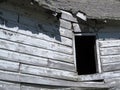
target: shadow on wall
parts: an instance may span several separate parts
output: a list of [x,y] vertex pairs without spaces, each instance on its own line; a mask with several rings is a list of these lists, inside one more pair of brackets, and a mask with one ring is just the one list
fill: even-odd
[[[16,19],[16,15],[14,18],[14,14],[12,17],[12,14],[9,10],[9,12],[7,10],[5,11],[1,9],[0,10],[0,27],[3,28],[17,32],[19,32],[25,34],[32,34],[34,36],[38,36],[42,37],[46,36],[46,37],[54,39],[61,42],[61,38],[59,29],[60,27],[60,23],[58,19],[56,18],[58,17],[53,16],[51,12],[47,11],[44,12],[44,15],[41,15],[42,13],[39,13],[40,15],[38,18],[40,19],[37,20],[36,16],[32,16],[32,18],[26,15],[22,15],[18,13],[19,17],[18,15]],[[10,12],[11,13],[11,17],[10,14]],[[7,15],[8,12],[9,14]],[[31,11],[30,13],[32,13]]]

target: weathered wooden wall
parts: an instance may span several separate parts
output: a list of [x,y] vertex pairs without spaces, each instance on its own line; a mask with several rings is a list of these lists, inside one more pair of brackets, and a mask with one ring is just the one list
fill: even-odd
[[117,25],[117,23],[120,23],[118,22],[117,21],[116,25],[106,26],[105,28],[101,29],[99,35],[98,33],[99,41],[99,46],[100,56],[101,62],[102,72],[107,74],[109,74],[105,76],[107,77],[103,79],[106,81],[104,82],[109,83],[110,86],[114,88],[109,89],[112,90],[118,90],[120,89],[119,84],[120,84],[119,80],[120,82],[119,76],[120,78],[120,33],[119,29],[120,29],[119,25]]
[[[75,81],[77,80],[76,76],[77,74],[76,73],[74,61],[73,46],[73,41],[72,22],[76,22],[74,18],[70,15],[68,13],[68,17],[73,18],[73,20],[65,20],[66,13],[64,11],[60,20],[59,20],[49,12],[46,10],[42,10],[38,12],[35,11],[37,10],[32,10],[10,5],[5,3],[0,5],[0,73],[1,87],[0,85],[1,90],[9,90],[21,90],[41,90],[40,86],[37,88],[24,85],[24,83],[27,83],[35,85],[40,84],[38,85],[67,86],[71,86],[72,83],[68,81]],[[17,83],[12,83],[2,82],[3,81],[1,80],[6,81],[16,82]],[[8,85],[8,87],[5,86]]]
[[[109,26],[106,28],[104,28],[98,32],[93,32],[97,34],[97,40],[99,55],[98,53],[101,65],[100,63],[102,69],[102,73],[98,73],[93,75],[84,75],[78,76],[76,71],[75,64],[76,64],[74,54],[75,54],[74,47],[74,38],[73,28],[75,32],[82,32],[81,25],[78,24],[77,19],[73,17],[70,13],[63,11],[61,16],[59,20],[49,11],[45,10],[42,9],[37,11],[32,9],[24,8],[16,6],[13,6],[7,3],[4,3],[0,5],[0,88],[4,90],[4,89],[7,90],[9,87],[9,90],[44,90],[55,89],[59,86],[58,90],[62,90],[60,86],[64,87],[69,86],[67,87],[73,86],[77,86],[85,87],[85,85],[89,85],[87,86],[92,87],[91,85],[83,83],[81,85],[80,81],[99,80],[105,80],[105,82],[110,82],[111,80],[111,76],[112,78],[119,77],[120,75],[120,70],[119,72],[120,66],[120,37],[119,26]],[[85,32],[89,32],[88,28],[85,27]],[[97,86],[97,81],[94,85],[94,87],[98,87]],[[100,84],[104,86],[104,82],[100,82]],[[69,88],[65,90],[71,90]],[[83,90],[87,90],[85,89],[80,89]],[[5,86],[8,85],[8,87]]]
[[119,23],[118,21],[113,21],[113,24],[116,23],[116,25],[106,25],[103,29],[99,30],[98,36],[99,42],[100,60],[101,58],[102,68],[103,72],[107,72],[110,71],[108,72],[116,71],[120,70],[120,52],[119,54],[120,50],[120,33],[119,28],[120,30]]

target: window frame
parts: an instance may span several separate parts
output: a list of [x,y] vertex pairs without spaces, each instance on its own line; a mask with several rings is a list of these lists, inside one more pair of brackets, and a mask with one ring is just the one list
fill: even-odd
[[[95,36],[96,37],[95,44],[95,49],[96,47],[95,54],[96,52],[95,56],[96,60],[95,58],[96,62],[96,73],[95,74],[101,73],[102,71],[102,69],[100,57],[100,52],[99,48],[100,50],[99,45],[98,35],[95,33],[74,33],[73,38],[73,45],[74,55],[74,59],[75,69],[77,73],[76,57],[76,53],[75,44],[75,36]],[[90,75],[89,73],[88,75]],[[93,75],[94,75],[94,74],[93,73]]]

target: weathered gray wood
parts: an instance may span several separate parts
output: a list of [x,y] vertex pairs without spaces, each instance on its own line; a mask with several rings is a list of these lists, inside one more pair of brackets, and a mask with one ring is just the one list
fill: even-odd
[[72,84],[72,87],[95,87],[104,88],[108,88],[108,86],[107,85],[103,83],[89,82],[79,82],[67,81],[63,80],[55,79],[44,77],[29,75],[16,73],[3,71],[0,71],[1,75],[0,73],[0,80],[4,80],[17,82],[21,83],[19,82],[26,83],[36,84],[39,85],[37,84],[42,85],[47,85],[51,86],[49,85],[55,86],[70,87],[71,87]]
[[116,77],[112,78],[107,78],[103,80],[107,83],[113,82],[112,83],[115,81],[120,81],[120,77]]
[[48,49],[53,50],[59,52],[70,54],[72,54],[72,48],[66,46],[51,42],[43,40],[38,39],[33,37],[27,36],[20,34],[19,34],[15,32],[8,31],[6,30],[0,29],[0,38],[13,41],[16,42],[29,45],[37,47],[44,48],[50,50]]
[[97,72],[101,73],[102,71],[102,66],[101,68],[102,65],[100,55],[100,51],[98,38],[97,36],[96,45],[96,52],[95,52],[97,56],[96,57],[97,60],[96,61],[97,66],[96,64],[97,67]]
[[23,82],[28,82],[33,84],[33,83],[45,85],[59,86],[66,87],[90,87],[88,88],[92,87],[107,88],[109,87],[104,83],[89,82],[77,82],[67,81],[54,79],[50,79],[42,77],[33,76],[29,75],[22,75],[21,80]]
[[0,81],[0,90],[20,90],[20,84],[13,83],[2,81]]
[[67,37],[72,39],[73,38],[73,34],[72,30],[70,30],[60,27],[59,29],[61,37],[62,36]]
[[18,72],[19,70],[19,63],[13,62],[2,60],[0,58],[0,69],[5,70],[11,71],[15,71]]
[[0,69],[0,80],[6,81],[19,82],[20,81],[20,77],[18,76],[21,74],[12,72],[2,71]]
[[120,71],[113,71],[111,72],[106,72],[98,74],[90,75],[82,75],[78,76],[78,81],[83,81],[96,80],[101,80],[111,78],[120,77]]
[[54,35],[53,33],[47,32],[43,32],[41,29],[40,32],[37,28],[37,27],[26,26],[18,23],[15,23],[11,21],[6,21],[8,22],[4,25],[1,25],[0,23],[0,28],[7,29],[8,30],[17,32],[27,35],[41,39],[49,41],[54,42],[65,45],[70,46],[72,46],[72,40],[68,38],[58,35],[60,34],[56,34]]
[[81,32],[81,28],[80,28],[79,24],[75,23],[73,23],[73,26],[74,32]]
[[119,90],[120,88],[120,78],[118,77],[116,78],[111,78],[105,79],[105,83],[107,83],[107,85],[111,88],[108,90]]
[[114,46],[120,46],[120,40],[106,40],[104,41],[100,41],[100,47],[114,47],[112,46],[116,47]]
[[46,87],[43,88],[39,86],[40,87],[32,86],[28,86],[22,85],[21,88],[21,90],[72,90],[69,88],[62,88],[58,87],[60,88],[56,88],[50,87],[51,86],[44,88]]
[[115,55],[115,54],[119,55],[120,53],[120,47],[109,47],[107,48],[100,48],[100,51],[101,55]]
[[23,63],[34,65],[41,66],[47,66],[48,64],[48,59],[44,58],[38,57],[33,56],[20,53],[8,51],[9,50],[1,50],[0,48],[0,59],[5,59],[9,61],[13,61]]
[[1,50],[0,48],[0,54],[1,52],[0,57],[0,59],[5,59],[5,60],[18,62],[28,64],[37,66],[41,66],[46,67],[59,69],[68,71],[72,71],[75,72],[76,71],[74,67],[74,64],[71,64],[63,62],[53,60],[49,60],[48,62],[48,59],[34,56],[24,54],[15,52],[13,52],[6,50]]
[[105,78],[101,75],[103,74],[94,74],[90,75],[82,75],[78,76],[78,81],[84,81],[97,80],[103,80]]
[[[57,36],[54,37],[54,36],[51,35],[51,33],[46,33],[46,34],[44,32],[40,31],[41,33],[38,34],[33,34],[33,33],[31,33],[31,30],[37,30],[35,28],[29,27],[23,25],[19,25],[21,27],[18,30],[18,32],[27,35],[33,36],[44,40],[47,40],[52,42],[56,42],[56,43],[63,44],[63,45],[72,46],[72,40],[64,37],[60,36],[57,34]],[[57,40],[58,37],[58,40]],[[55,38],[56,37],[56,38]]]
[[24,85],[21,85],[21,90],[41,90],[42,88],[41,87],[29,86],[25,85],[27,86]]
[[101,56],[101,60],[103,64],[112,63],[116,62],[120,62],[120,55],[111,55],[107,56]]
[[75,67],[75,65],[73,64],[63,62],[52,60],[49,59],[48,63],[48,67],[52,68],[59,69],[63,70],[76,72]]
[[84,88],[77,87],[79,88],[73,87],[62,87],[64,88],[60,87],[55,87],[51,86],[53,87],[47,86],[49,87],[43,87],[43,88],[39,86],[38,87],[34,86],[30,86],[22,85],[21,88],[23,90],[107,90],[109,89],[101,88],[94,88],[94,87],[92,88],[88,87],[90,88],[85,87],[87,88],[82,87]]
[[23,73],[35,75],[44,76],[56,78],[58,78],[70,80],[77,80],[76,75],[75,77],[75,73],[67,71],[60,70],[47,68],[43,67],[41,67],[26,65],[22,64],[20,68],[20,72]]
[[68,29],[72,29],[72,25],[71,22],[61,19],[60,20],[60,27],[62,27]]
[[14,51],[23,53],[33,55],[40,56],[53,59],[59,60],[67,62],[73,63],[73,57],[74,56],[65,54],[52,51],[38,48],[37,47],[33,47],[25,45],[12,42],[4,40],[1,39],[0,42],[0,48],[5,49],[11,50]]
[[111,71],[120,70],[120,62],[115,62],[117,63],[111,63],[103,64],[103,65],[102,68],[103,66],[103,71]]
[[61,18],[72,22],[77,22],[77,19],[74,17],[73,16],[71,13],[61,10],[62,13]]
[[[40,32],[46,33],[42,31],[46,30],[44,31],[46,31],[50,33],[52,33],[56,35],[60,35],[59,34],[63,36],[71,38],[72,37],[68,34],[72,34],[72,31],[67,31],[71,33],[67,34],[69,33],[65,34],[67,33],[62,33],[60,29],[59,31],[59,20],[56,20],[54,16],[48,14],[43,12],[39,13],[35,12],[36,13],[30,13],[32,12],[34,11],[29,12],[31,11],[25,11],[25,10],[22,12],[18,12],[21,13],[23,14],[21,14],[19,16],[19,23],[24,24],[27,26],[37,27],[38,23],[40,26],[41,24],[44,30],[42,30],[38,29],[40,30]],[[23,13],[24,12],[26,12],[30,14],[27,14]],[[17,12],[19,11],[15,11]]]

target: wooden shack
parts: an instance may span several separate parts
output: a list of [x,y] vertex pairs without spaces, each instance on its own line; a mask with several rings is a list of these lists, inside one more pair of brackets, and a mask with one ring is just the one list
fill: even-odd
[[120,1],[110,0],[91,0],[93,1],[85,0],[0,0],[0,90],[119,90],[120,88],[119,83],[120,85],[120,12]]

